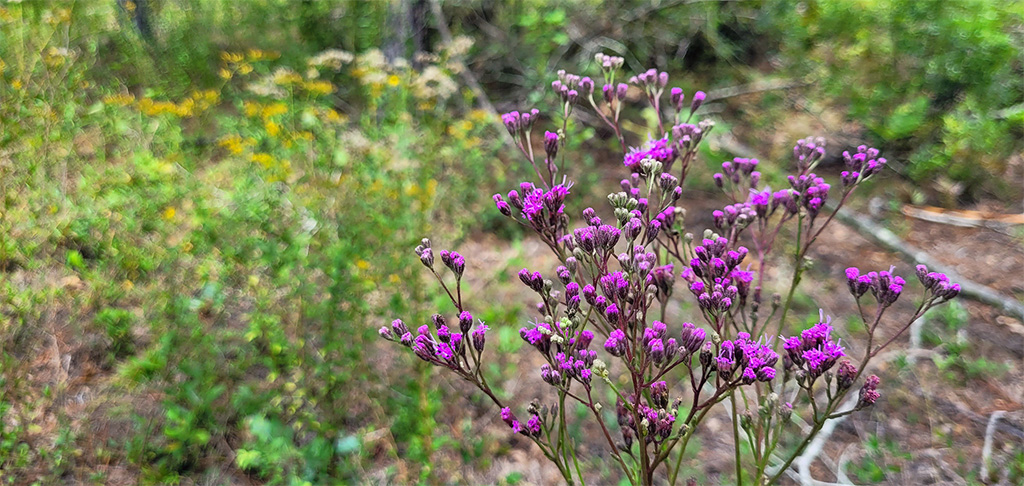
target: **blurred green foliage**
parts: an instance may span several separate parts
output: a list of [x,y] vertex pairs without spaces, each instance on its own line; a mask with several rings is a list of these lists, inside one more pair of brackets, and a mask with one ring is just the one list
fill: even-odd
[[1004,197],[1019,190],[1019,181],[1010,177],[1008,160],[1024,148],[1024,64],[1020,31],[1024,18],[1019,2],[1008,0],[972,0],[952,2],[937,0],[876,0],[856,2],[821,0],[808,2],[793,10],[791,2],[765,2],[773,14],[764,19],[763,29],[777,33],[782,55],[792,67],[812,77],[833,104],[848,106],[849,118],[863,123],[874,143],[907,162],[902,172],[915,182],[926,184],[937,177],[961,184],[952,191],[969,199],[980,197],[983,190]]
[[[37,3],[0,6],[0,98],[0,167],[5,200],[0,210],[6,271],[1,304],[6,315],[28,314],[3,326],[0,461],[5,480],[18,484],[93,470],[90,465],[127,460],[146,484],[168,484],[235,467],[272,485],[347,483],[362,475],[364,426],[392,393],[379,383],[375,321],[394,312],[416,313],[425,288],[406,254],[436,223],[447,230],[449,241],[458,239],[467,216],[446,216],[454,208],[480,208],[479,185],[500,173],[494,124],[454,82],[460,46],[443,47],[414,69],[409,61],[386,58],[371,40],[355,38],[359,53],[305,43],[290,2],[253,2],[240,9],[234,2]],[[122,404],[97,402],[96,419],[132,430],[123,435],[101,430],[91,435],[65,424],[62,403],[96,383],[118,389]],[[71,347],[71,365],[55,368],[80,378],[54,381],[56,394],[43,396],[21,359],[50,345],[47,335]],[[428,478],[431,470],[422,467],[434,446],[417,444],[442,438],[424,426],[437,408],[411,407],[399,418],[416,426],[395,436],[400,447],[424,450],[410,465],[412,477]],[[150,8],[151,38],[135,27],[133,14],[144,5]],[[424,374],[401,386],[399,393],[418,393]],[[100,367],[100,383],[83,375],[85,366]],[[340,7],[366,11],[372,4],[350,1]],[[56,452],[45,452],[55,436],[66,437]],[[81,476],[103,483],[104,473]],[[63,425],[43,428],[50,416]]]

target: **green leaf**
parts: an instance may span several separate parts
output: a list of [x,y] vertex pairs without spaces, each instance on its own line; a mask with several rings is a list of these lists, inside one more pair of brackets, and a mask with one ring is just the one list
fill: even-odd
[[78,270],[83,270],[85,267],[85,263],[83,255],[79,251],[75,250],[69,250],[67,253],[67,264],[72,268]]
[[239,468],[244,470],[257,469],[261,467],[263,463],[261,451],[255,450],[239,449],[237,452],[235,461]]

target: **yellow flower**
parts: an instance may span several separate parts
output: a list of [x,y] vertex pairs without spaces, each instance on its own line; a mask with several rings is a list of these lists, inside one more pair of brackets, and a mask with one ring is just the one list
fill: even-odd
[[325,95],[331,93],[334,89],[333,85],[327,81],[311,81],[305,83],[303,87],[308,91],[316,95]]
[[225,52],[221,52],[220,56],[223,61],[231,63],[238,63],[244,60],[244,56],[240,53],[224,51]]
[[124,2],[123,6],[125,10],[129,13],[133,13],[136,9],[136,5],[133,1],[129,0],[125,2]]
[[276,102],[263,107],[261,113],[261,117],[265,120],[272,117],[283,114],[287,113],[288,109],[287,105],[281,102]]
[[117,93],[119,94],[105,96],[102,100],[104,104],[108,105],[117,106],[127,106],[131,104],[135,101],[135,97],[130,93]]
[[326,111],[326,119],[331,122],[343,122],[345,117],[339,113],[335,110],[329,107]]
[[176,211],[174,207],[167,207],[163,212],[163,218],[166,220],[173,220],[176,214]]
[[280,126],[276,122],[272,121],[267,121],[265,124],[265,129],[268,135],[272,137],[276,137],[280,132]]
[[244,64],[239,65],[238,70],[239,74],[243,75],[247,75],[253,71],[253,69],[252,65],[247,63],[242,63]]
[[260,103],[247,100],[243,102],[243,111],[247,117],[254,117],[262,111],[262,107]]
[[259,152],[261,153],[256,153],[251,156],[251,161],[260,164],[264,168],[269,168],[274,160],[272,156],[266,153]]
[[391,74],[387,79],[387,84],[392,87],[395,87],[399,85],[401,80],[400,79],[397,75]]
[[225,137],[218,141],[218,145],[227,149],[231,154],[238,155],[244,151],[244,143],[241,137],[237,135],[233,135],[231,136]]
[[232,78],[233,74],[232,72],[225,68],[221,68],[218,73],[219,76],[223,79],[228,80]]
[[20,80],[16,79],[15,80],[11,82],[11,87],[15,90],[21,90],[23,86],[22,82]]
[[488,111],[480,109],[473,109],[469,114],[469,119],[477,123],[480,123],[488,121],[492,115]]
[[370,263],[365,260],[359,259],[361,260],[357,260],[356,265],[360,270],[366,270],[370,268]]

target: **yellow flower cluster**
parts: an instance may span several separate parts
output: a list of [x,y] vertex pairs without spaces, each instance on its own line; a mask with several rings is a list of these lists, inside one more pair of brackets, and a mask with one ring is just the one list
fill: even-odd
[[270,154],[263,152],[258,152],[251,155],[250,160],[254,163],[260,165],[266,172],[267,180],[274,182],[281,181],[286,181],[291,173],[291,165],[289,160],[276,158]]
[[135,102],[135,97],[130,93],[117,93],[119,94],[105,96],[102,101],[105,105],[122,107],[130,105]]
[[237,135],[229,135],[218,140],[218,145],[225,148],[233,155],[238,155],[244,152],[247,147],[254,147],[256,144],[256,140],[251,138],[243,138]]
[[231,79],[236,73],[244,76],[250,73],[254,70],[252,63],[277,59],[281,54],[271,51],[265,51],[257,49],[250,49],[244,53],[227,51],[221,52],[220,57],[223,63],[222,67],[219,71],[219,76],[226,80]]
[[273,117],[284,114],[288,112],[288,107],[284,102],[261,103],[257,101],[250,101],[248,100],[243,102],[243,110],[246,116],[250,118],[254,118],[258,117],[264,120],[267,120]]
[[[139,100],[134,104],[138,110],[148,116],[158,116],[168,114],[182,118],[190,118],[200,115],[216,105],[219,100],[219,92],[212,90],[204,90],[202,91],[193,91],[190,96],[181,101],[176,103],[172,101],[154,100],[148,97]],[[130,103],[129,99],[132,95],[126,94],[119,94],[104,98],[105,103],[117,106],[125,106]]]
[[329,94],[334,91],[334,87],[329,81],[307,81],[302,84],[302,86],[305,90],[314,95],[324,95]]
[[[480,120],[480,116],[474,116],[472,112],[468,118],[456,122],[447,128],[447,134],[457,141],[463,142],[465,147],[472,148],[481,145],[482,141],[480,137],[474,132]],[[477,123],[474,123],[473,119],[477,120]],[[473,110],[477,112],[482,110]]]

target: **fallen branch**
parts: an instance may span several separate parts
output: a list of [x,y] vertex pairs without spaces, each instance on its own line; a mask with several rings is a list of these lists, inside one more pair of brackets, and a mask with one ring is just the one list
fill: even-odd
[[1024,224],[1024,214],[993,214],[977,211],[956,211],[924,206],[924,207],[905,205],[901,209],[902,214],[921,220],[963,227],[983,227],[995,229],[1002,229],[1007,226]]

